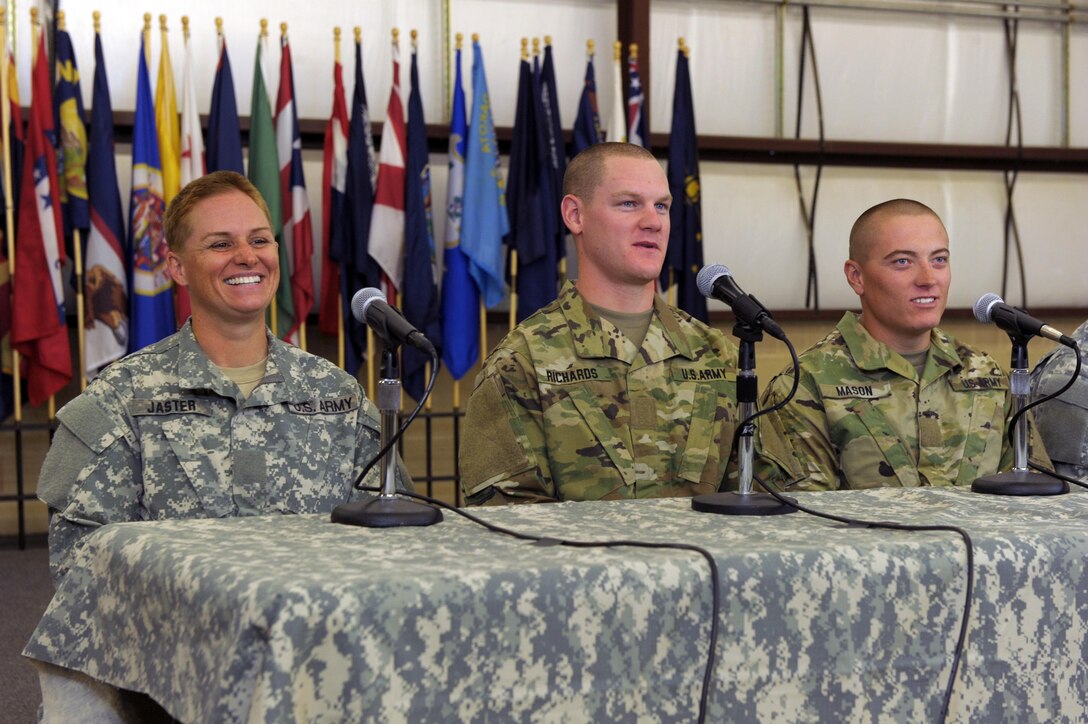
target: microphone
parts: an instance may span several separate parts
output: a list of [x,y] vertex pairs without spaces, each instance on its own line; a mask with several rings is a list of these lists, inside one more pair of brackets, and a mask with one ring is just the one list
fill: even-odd
[[711,264],[703,267],[698,273],[696,282],[699,290],[704,296],[722,301],[729,305],[740,323],[760,327],[773,336],[781,340],[785,340],[785,333],[773,319],[767,309],[753,297],[742,291],[736,283],[728,267],[718,264]]
[[368,325],[385,343],[394,347],[405,343],[432,356],[437,356],[435,347],[421,332],[409,323],[401,313],[385,301],[385,295],[378,289],[370,287],[361,289],[354,294],[351,301],[351,309],[354,318],[361,323]]
[[1034,336],[1042,336],[1070,347],[1075,347],[1074,341],[1056,329],[1023,311],[1009,305],[996,293],[985,293],[977,300],[973,309],[976,320],[983,323],[992,323],[1011,335],[1027,338]]

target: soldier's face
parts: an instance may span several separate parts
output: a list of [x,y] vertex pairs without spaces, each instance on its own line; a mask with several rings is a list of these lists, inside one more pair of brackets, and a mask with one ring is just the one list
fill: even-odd
[[847,280],[861,299],[863,325],[873,337],[901,353],[920,352],[929,346],[929,332],[939,324],[946,306],[951,274],[947,235],[939,220],[928,214],[893,216],[879,221],[864,260],[848,260],[845,265]]
[[663,264],[670,231],[669,211],[671,200],[667,179],[659,164],[655,160],[613,156],[606,161],[602,182],[587,200],[569,196],[564,199],[564,219],[576,238],[581,235],[579,246],[579,284],[588,281],[615,286],[643,286],[656,280]]
[[181,246],[179,253],[170,252],[168,257],[171,273],[177,282],[189,288],[194,319],[240,322],[262,319],[279,283],[278,245],[259,206],[241,191],[231,191],[202,200],[193,207],[191,214],[191,233]]

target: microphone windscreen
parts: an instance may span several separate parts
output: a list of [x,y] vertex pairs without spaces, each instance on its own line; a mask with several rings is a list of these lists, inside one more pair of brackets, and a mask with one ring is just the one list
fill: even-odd
[[353,296],[351,302],[351,309],[353,317],[360,323],[366,324],[366,308],[376,299],[384,299],[384,294],[376,288],[369,287],[358,290]]
[[973,310],[976,320],[982,323],[992,323],[992,315],[991,310],[994,303],[1004,303],[1002,298],[998,294],[990,292],[984,294],[978,299],[974,305]]
[[705,265],[698,273],[696,281],[697,287],[702,295],[706,297],[712,297],[715,281],[722,276],[732,276],[729,268],[724,265],[718,264]]

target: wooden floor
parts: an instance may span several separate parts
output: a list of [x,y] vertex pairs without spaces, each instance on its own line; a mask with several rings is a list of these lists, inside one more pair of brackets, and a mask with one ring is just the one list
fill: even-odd
[[[425,421],[417,420],[406,436],[403,456],[413,476],[453,476],[455,461],[454,423],[451,417],[431,419],[432,459],[428,465],[425,440]],[[992,325],[980,324],[972,319],[947,318],[943,328],[964,342],[977,346],[989,352],[1003,365],[1009,365],[1010,345],[1007,335]],[[470,392],[477,369],[473,368],[458,384],[445,371],[441,372],[430,402],[430,410],[437,413],[452,411],[456,400],[462,410]],[[27,490],[34,491],[41,462],[48,447],[49,433],[43,430],[27,430],[22,433],[23,449],[23,475]],[[757,348],[757,373],[762,386],[789,363],[789,355],[784,345],[768,336]],[[16,489],[17,477],[14,433],[9,420],[0,432],[0,494],[13,494]],[[799,352],[814,344],[833,328],[835,320],[793,321],[782,325]],[[44,506],[36,500],[26,504],[26,522],[28,533],[40,533],[45,531],[47,521]],[[17,532],[16,503],[0,501],[0,536],[11,536]],[[335,340],[316,333],[311,335],[310,350],[330,358],[335,358]],[[43,424],[48,421],[48,407],[24,408],[24,422]],[[1054,346],[1046,339],[1035,339],[1028,349],[1033,364]],[[1054,318],[1046,321],[1068,334],[1084,320],[1076,318]],[[436,483],[431,492],[440,498],[453,503],[454,491],[452,483]],[[76,380],[56,399],[58,407],[78,392],[79,384]],[[489,330],[489,343],[494,345],[501,337],[506,328],[493,324]],[[715,324],[728,334],[733,324],[724,320]],[[365,371],[360,375],[366,385]]]

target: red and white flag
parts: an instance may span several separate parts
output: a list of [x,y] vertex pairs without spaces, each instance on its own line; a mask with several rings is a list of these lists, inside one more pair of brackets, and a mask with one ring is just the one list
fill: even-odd
[[291,280],[295,317],[294,327],[289,332],[289,340],[296,343],[298,330],[313,306],[314,296],[313,271],[312,267],[313,239],[312,224],[301,159],[301,144],[294,93],[293,72],[289,42],[285,34],[282,39],[280,79],[275,115],[277,150],[280,171],[284,242],[293,253],[293,265]]
[[405,152],[407,145],[407,137],[404,113],[401,98],[399,48],[395,40],[393,46],[393,81],[380,143],[379,165],[368,245],[369,256],[382,268],[388,298],[392,299],[402,284],[404,263],[405,229]]
[[340,330],[340,265],[333,257],[333,237],[334,223],[341,223],[345,198],[348,157],[348,141],[349,119],[344,92],[342,65],[337,58],[334,63],[334,90],[332,112],[326,126],[323,151],[322,202],[322,220],[323,266],[319,308],[319,330],[327,334],[336,335]]

